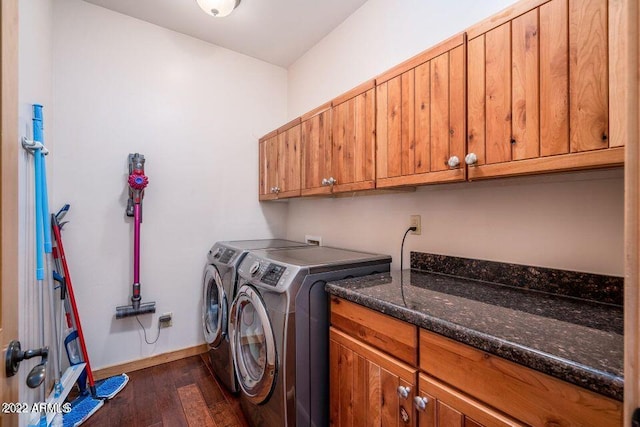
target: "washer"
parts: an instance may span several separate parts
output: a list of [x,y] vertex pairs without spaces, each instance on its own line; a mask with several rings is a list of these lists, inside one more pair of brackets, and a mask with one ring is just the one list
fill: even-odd
[[234,296],[237,277],[237,268],[249,250],[263,248],[277,248],[306,246],[306,244],[282,239],[267,239],[261,240],[226,241],[215,243],[208,254],[208,262],[205,266],[203,274],[203,292],[202,321],[205,340],[209,347],[209,354],[214,373],[219,380],[232,392],[237,392],[238,388],[231,356],[228,332],[228,310]]
[[311,246],[300,248],[250,251],[238,268],[238,290],[230,312],[230,337],[233,361],[241,391],[240,402],[248,422],[253,426],[287,427],[292,426],[329,426],[329,317],[328,296],[323,287],[327,281],[390,271],[391,256],[350,251],[336,248]]

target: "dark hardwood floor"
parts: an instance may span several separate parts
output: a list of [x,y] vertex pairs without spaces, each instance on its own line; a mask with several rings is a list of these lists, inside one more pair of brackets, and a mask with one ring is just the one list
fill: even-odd
[[211,372],[211,366],[207,354],[203,354],[129,373],[130,380],[125,388],[87,420],[83,425],[90,427],[178,427],[182,426],[197,427],[248,427],[241,412],[237,398],[226,391],[214,378]]

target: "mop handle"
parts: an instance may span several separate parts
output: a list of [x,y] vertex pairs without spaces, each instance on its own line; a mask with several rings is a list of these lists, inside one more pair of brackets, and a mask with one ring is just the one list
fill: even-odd
[[86,369],[89,385],[93,395],[95,395],[95,383],[89,360],[79,316],[78,310],[72,285],[71,278],[68,267],[61,237],[60,228],[56,220],[52,226],[55,239],[57,243],[57,249],[60,260],[63,267],[67,294],[75,320],[75,324],[79,339],[82,354],[84,361],[86,364]]
[[34,151],[35,189],[35,215],[36,241],[35,245],[36,257],[36,280],[44,280],[43,249],[43,228],[44,222],[42,216],[42,197],[41,193],[42,189],[42,166],[42,157],[40,148]]
[[[41,188],[40,192],[41,204],[41,213],[43,220],[44,252],[47,253],[52,253],[51,229],[50,222],[50,216],[48,200],[47,180],[45,154],[43,150],[40,150],[41,162]],[[44,128],[43,123],[43,107],[39,104],[33,104],[33,115],[34,141],[39,142],[44,145],[44,137],[43,132]]]

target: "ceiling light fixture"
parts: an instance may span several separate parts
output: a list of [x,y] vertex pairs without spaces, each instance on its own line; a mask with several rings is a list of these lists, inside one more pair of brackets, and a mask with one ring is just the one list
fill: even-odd
[[200,8],[206,13],[212,16],[217,17],[224,17],[228,15],[240,4],[241,0],[196,0]]

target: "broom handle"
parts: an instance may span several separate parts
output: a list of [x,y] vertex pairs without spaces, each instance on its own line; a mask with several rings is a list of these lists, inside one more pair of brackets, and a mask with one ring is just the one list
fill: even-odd
[[87,375],[92,397],[96,397],[95,383],[90,364],[78,311],[66,258],[63,245],[59,226],[56,221],[53,225],[53,231],[60,259],[63,267],[67,294],[75,320],[76,326],[82,354],[85,362]]

